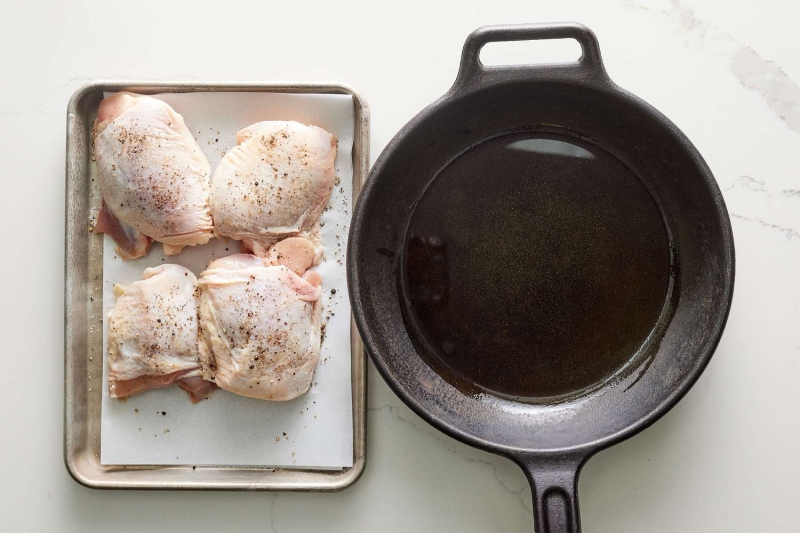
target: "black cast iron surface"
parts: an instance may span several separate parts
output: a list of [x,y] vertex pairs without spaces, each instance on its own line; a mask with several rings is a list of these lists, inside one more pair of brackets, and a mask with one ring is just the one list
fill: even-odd
[[[595,34],[580,24],[482,27],[467,38],[457,79],[450,91],[407,124],[389,144],[373,167],[354,212],[348,251],[348,280],[355,319],[373,362],[399,397],[432,425],[466,443],[507,456],[522,466],[531,482],[537,528],[541,532],[576,532],[580,530],[576,488],[579,469],[592,454],[647,427],[676,403],[698,378],[720,340],[733,294],[734,252],[730,223],[719,189],[702,157],[676,126],[652,107],[614,84],[604,71]],[[484,67],[479,60],[480,48],[489,41],[574,38],[584,51],[577,63],[530,66]]]

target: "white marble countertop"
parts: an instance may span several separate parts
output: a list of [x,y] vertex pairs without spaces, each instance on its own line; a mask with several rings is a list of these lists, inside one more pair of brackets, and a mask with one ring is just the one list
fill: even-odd
[[725,335],[708,369],[683,402],[649,430],[593,458],[584,469],[579,486],[585,532],[672,532],[797,531],[800,419],[800,153],[800,10],[797,3],[774,0],[734,4],[720,0],[571,2],[460,2],[457,8],[416,0],[396,4],[333,2],[169,2],[51,1],[6,6],[0,36],[3,81],[0,102],[0,148],[5,166],[0,208],[8,242],[20,241],[3,253],[4,386],[0,389],[3,451],[0,459],[2,530],[56,532],[174,532],[533,531],[530,491],[521,472],[507,460],[471,449],[442,435],[411,413],[371,369],[369,389],[368,460],[365,476],[351,489],[335,494],[101,492],[80,487],[68,476],[62,461],[64,170],[66,102],[80,83],[99,77],[230,80],[331,80],[349,83],[364,94],[372,109],[372,160],[407,119],[447,90],[454,79],[464,38],[474,28],[488,23],[578,20],[596,31],[609,75],[620,85],[651,102],[683,129],[707,160],[721,186],[732,217],[737,249],[737,277],[734,303]]

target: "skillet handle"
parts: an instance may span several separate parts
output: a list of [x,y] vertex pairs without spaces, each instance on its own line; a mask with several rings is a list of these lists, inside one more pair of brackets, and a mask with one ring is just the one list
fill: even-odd
[[577,491],[578,476],[585,460],[585,456],[551,456],[532,455],[512,457],[523,468],[531,486],[534,509],[535,529],[536,533],[580,533],[580,521]]
[[[589,28],[579,23],[567,22],[561,23],[484,26],[479,28],[469,35],[464,45],[456,86],[492,73],[530,72],[539,69],[546,69],[570,67],[593,72],[606,76],[596,36]],[[581,45],[582,55],[575,63],[531,65],[485,66],[480,61],[480,52],[485,44],[492,42],[561,39],[573,38]]]

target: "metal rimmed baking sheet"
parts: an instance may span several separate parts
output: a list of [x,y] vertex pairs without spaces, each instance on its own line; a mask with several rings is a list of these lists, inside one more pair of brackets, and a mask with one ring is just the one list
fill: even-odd
[[353,197],[357,195],[368,166],[368,110],[362,98],[349,87],[333,84],[280,84],[181,82],[95,82],[79,90],[71,100],[68,113],[67,166],[67,218],[65,330],[65,460],[68,469],[76,480],[89,486],[101,488],[302,490],[336,490],[346,487],[357,479],[364,467],[365,449],[365,395],[366,385],[364,353],[357,333],[352,329],[351,346],[353,416],[353,466],[340,470],[319,470],[285,469],[255,466],[188,466],[166,465],[108,466],[100,464],[100,427],[103,353],[102,334],[102,292],[97,290],[102,281],[102,237],[88,232],[89,215],[96,199],[92,194],[92,171],[89,132],[98,104],[104,93],[125,90],[143,94],[202,92],[251,93],[334,94],[351,95],[354,104]]

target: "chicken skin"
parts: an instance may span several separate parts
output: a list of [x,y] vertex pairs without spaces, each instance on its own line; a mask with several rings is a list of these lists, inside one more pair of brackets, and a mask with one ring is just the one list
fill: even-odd
[[152,240],[163,243],[166,255],[178,253],[184,246],[204,244],[214,236],[209,204],[210,166],[205,156],[180,115],[167,104],[154,98],[126,93],[117,93],[101,101],[93,132],[95,156],[104,204],[98,214],[95,231],[108,233],[118,245],[118,252],[125,260],[145,256]]
[[255,123],[237,134],[237,145],[221,161],[214,174],[211,187],[211,203],[216,235],[242,241],[245,247],[259,257],[265,256],[271,245],[281,239],[299,234],[310,229],[320,216],[329,200],[335,179],[336,138],[319,127],[301,124],[297,122],[268,121]]
[[200,327],[199,353],[205,379],[212,380],[219,387],[233,393],[266,400],[291,400],[305,393],[310,388],[320,349],[321,301],[321,280],[316,272],[308,269],[315,260],[315,248],[307,239],[296,237],[279,242],[268,251],[268,258],[262,259],[250,254],[238,254],[213,261],[198,282],[200,291],[198,312]]
[[126,287],[114,286],[118,297],[115,306],[108,314],[108,380],[110,397],[122,399],[149,390],[168,386],[176,382],[189,393],[191,401],[195,403],[209,396],[212,391],[212,384],[203,380],[198,354],[197,299],[196,295],[197,279],[188,269],[177,265],[167,264],[145,270],[141,279]]

